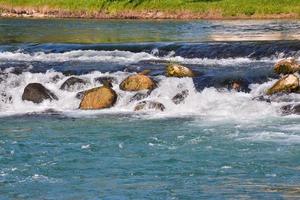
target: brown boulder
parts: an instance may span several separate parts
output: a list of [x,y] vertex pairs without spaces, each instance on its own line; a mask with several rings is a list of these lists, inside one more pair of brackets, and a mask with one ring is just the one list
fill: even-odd
[[95,88],[85,91],[81,102],[79,108],[85,110],[101,109],[108,108],[112,107],[116,102],[117,100],[117,96],[116,92],[112,89],[108,87],[104,86]]
[[178,78],[185,77],[194,77],[195,75],[195,73],[190,69],[184,66],[177,64],[169,64],[168,66],[167,64],[166,71],[166,76],[171,77],[180,77]]
[[274,71],[278,74],[290,74],[294,73],[298,71],[300,71],[300,66],[297,62],[296,60],[291,58],[292,59],[285,59],[280,61],[275,64]]
[[156,86],[155,82],[149,77],[145,75],[141,74],[135,74],[137,75],[132,75],[128,77],[124,80],[121,82],[120,86],[119,86],[121,90],[128,91],[134,91],[147,90],[151,90],[155,88]]
[[281,92],[294,92],[298,90],[299,88],[299,78],[296,76],[292,74],[288,75],[286,75],[276,82],[272,87],[267,90],[267,94],[270,95]]

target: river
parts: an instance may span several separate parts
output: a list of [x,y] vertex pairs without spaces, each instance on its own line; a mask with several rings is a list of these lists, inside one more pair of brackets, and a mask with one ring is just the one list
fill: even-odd
[[[0,19],[0,199],[209,199],[300,199],[300,117],[296,115],[282,115],[281,106],[300,102],[300,94],[286,94],[269,97],[268,102],[261,98],[265,92],[279,77],[273,71],[273,66],[278,60],[289,57],[300,58],[300,21],[294,20],[220,21],[166,21],[88,20],[56,19]],[[158,82],[158,87],[145,99],[162,103],[165,107],[164,112],[149,110],[139,112],[133,111],[138,101],[129,101],[136,92],[125,92],[119,89],[120,82],[128,76],[147,69],[151,70],[149,75]],[[114,78],[113,88],[118,94],[117,104],[109,109],[94,111],[78,110],[80,100],[75,97],[78,92],[101,85],[96,78],[109,76]],[[44,101],[38,104],[22,100],[22,94],[26,85],[33,82],[41,83],[58,97],[58,101]],[[164,76],[166,65],[171,62],[178,62],[194,70],[198,75],[194,78],[170,78]],[[61,89],[61,85],[71,76],[85,79],[88,84],[66,91]],[[182,103],[175,105],[171,98],[183,91],[188,91],[188,95]],[[230,90],[231,81],[239,81],[244,85],[241,91]]]

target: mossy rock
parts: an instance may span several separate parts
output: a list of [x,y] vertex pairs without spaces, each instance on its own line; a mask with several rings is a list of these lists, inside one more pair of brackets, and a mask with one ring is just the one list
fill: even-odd
[[187,77],[195,77],[195,73],[190,69],[184,66],[177,64],[169,64],[168,66],[167,64],[166,71],[166,76],[171,77],[180,77],[178,78]]
[[109,108],[111,107],[116,103],[117,99],[117,95],[115,91],[109,87],[103,86],[101,87],[99,87],[88,90],[84,92],[84,95],[80,104],[79,108],[83,110],[91,110]]
[[295,59],[285,59],[280,61],[275,64],[274,71],[278,74],[290,74],[300,71],[300,66]]
[[128,91],[132,91],[149,90],[153,90],[156,86],[155,82],[149,77],[143,74],[135,74],[137,75],[132,75],[128,77],[124,80],[123,80],[119,86],[121,90]]
[[277,93],[284,92],[294,92],[298,90],[299,88],[299,78],[296,76],[292,74],[288,75],[286,75],[276,82],[272,87],[267,90],[267,94],[270,95]]

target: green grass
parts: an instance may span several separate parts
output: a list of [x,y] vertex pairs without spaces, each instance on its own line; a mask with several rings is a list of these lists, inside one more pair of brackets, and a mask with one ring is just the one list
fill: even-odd
[[253,16],[261,16],[290,14],[299,17],[300,15],[300,0],[0,0],[0,7],[10,7],[32,8],[39,9],[43,8],[69,11],[72,12],[80,12],[91,13],[104,12],[111,14],[129,11],[139,12],[142,11],[161,11],[166,13],[185,12],[195,13],[197,14],[218,13],[224,17]]

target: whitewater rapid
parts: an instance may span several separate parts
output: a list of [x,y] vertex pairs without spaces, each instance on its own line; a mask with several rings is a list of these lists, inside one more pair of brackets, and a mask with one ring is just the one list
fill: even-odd
[[[232,119],[237,120],[247,120],[263,118],[281,116],[280,107],[291,101],[295,102],[300,101],[299,94],[291,94],[280,97],[271,102],[258,100],[257,98],[265,94],[265,90],[273,84],[275,80],[274,78],[267,79],[262,83],[249,83],[250,92],[239,92],[223,88],[211,86],[206,86],[201,89],[195,87],[195,79],[189,78],[167,78],[162,73],[152,77],[158,82],[158,87],[146,98],[141,100],[149,100],[162,103],[166,108],[165,112],[159,112],[150,110],[142,112],[133,112],[134,108],[139,101],[129,101],[137,93],[133,92],[125,92],[119,89],[119,83],[128,76],[137,72],[127,71],[101,72],[101,69],[73,76],[86,80],[88,83],[71,91],[65,91],[60,89],[61,85],[72,75],[66,75],[62,72],[51,69],[46,70],[46,72],[33,72],[34,66],[30,65],[38,62],[42,65],[46,65],[50,63],[73,64],[79,63],[84,66],[84,63],[92,63],[108,65],[114,63],[121,65],[128,66],[132,65],[137,66],[141,63],[154,62],[152,61],[165,63],[172,62],[208,67],[212,66],[225,69],[229,66],[246,66],[251,69],[252,65],[257,68],[262,63],[272,66],[278,59],[285,54],[279,53],[276,57],[256,59],[248,57],[208,58],[187,58],[175,55],[172,51],[162,57],[156,48],[149,53],[145,52],[135,52],[115,50],[111,51],[81,50],[74,50],[66,52],[54,53],[36,52],[30,53],[19,50],[12,52],[4,51],[0,52],[0,65],[19,63],[17,62],[25,63],[27,68],[23,68],[21,72],[17,73],[14,72],[14,67],[3,68],[0,72],[0,116],[21,115],[30,113],[55,112],[75,116],[91,116],[105,113],[145,115],[153,117],[169,117],[196,116],[207,119],[216,120]],[[97,111],[82,111],[78,109],[80,101],[76,96],[76,93],[102,85],[94,79],[107,76],[113,77],[117,80],[113,85],[113,89],[118,93],[118,99],[116,104],[113,108]],[[55,101],[45,101],[39,104],[25,101],[21,99],[25,86],[30,83],[40,83],[55,94],[59,100]],[[185,90],[189,90],[189,96],[180,104],[176,105],[172,100],[173,96]],[[256,77],[263,74],[254,69],[251,74],[257,73]],[[288,101],[280,100],[280,98],[289,100]],[[223,74],[219,72],[212,75],[219,74]]]
[[[119,89],[119,83],[129,75],[134,73],[121,72],[111,73],[102,73],[97,71],[82,75],[76,76],[89,82],[85,85],[72,91],[61,90],[60,87],[70,76],[66,76],[59,72],[49,70],[45,73],[38,73],[24,72],[18,75],[11,73],[5,74],[0,86],[1,97],[0,102],[0,112],[2,116],[21,114],[36,112],[42,112],[50,109],[59,112],[84,114],[89,115],[103,113],[134,113],[134,107],[137,103],[137,101],[130,102],[130,98],[136,94],[136,92],[126,92]],[[253,100],[253,98],[262,95],[265,89],[271,85],[273,81],[262,84],[255,84],[249,85],[252,89],[250,93],[231,91],[226,89],[206,88],[201,91],[197,91],[192,78],[169,78],[162,76],[155,77],[159,82],[158,86],[145,100],[157,101],[164,104],[167,109],[162,113],[149,110],[148,114],[160,116],[184,116],[195,115],[203,117],[209,117],[217,119],[229,118],[238,119],[246,119],[277,115],[278,105],[268,103],[268,102]],[[104,77],[107,76],[117,78],[117,83],[113,83],[113,88],[118,94],[118,100],[115,106],[112,108],[99,111],[81,111],[78,109],[80,100],[76,98],[76,94],[81,91],[100,86],[102,84],[95,82],[95,78]],[[22,94],[26,85],[34,82],[40,83],[56,94],[59,100],[57,101],[45,101],[39,104],[21,100]],[[188,90],[189,94],[183,103],[177,105],[172,102],[172,98],[184,90]]]

